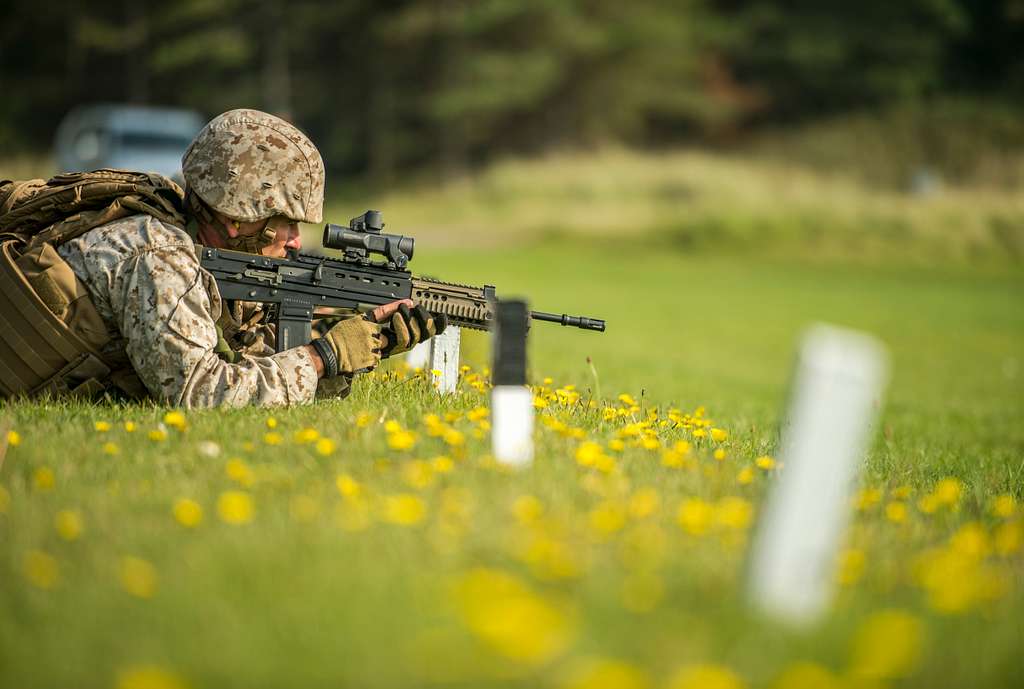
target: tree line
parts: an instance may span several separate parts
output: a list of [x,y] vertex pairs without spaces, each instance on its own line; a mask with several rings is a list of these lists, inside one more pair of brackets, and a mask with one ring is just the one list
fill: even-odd
[[0,154],[46,150],[59,119],[74,105],[91,102],[131,102],[192,107],[209,116],[236,106],[257,107],[286,116],[312,135],[333,170],[362,174],[384,184],[410,169],[432,168],[452,174],[498,154],[613,141],[655,147],[682,141],[727,142],[765,125],[777,126],[890,103],[925,100],[949,93],[1014,100],[1024,95],[1024,0],[630,0],[184,0],[143,3],[131,0],[50,0],[44,12],[31,0],[8,0],[7,20],[0,25]]

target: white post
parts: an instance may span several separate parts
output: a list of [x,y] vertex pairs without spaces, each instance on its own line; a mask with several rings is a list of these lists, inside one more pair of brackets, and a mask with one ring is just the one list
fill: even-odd
[[434,371],[440,371],[440,376],[436,377],[437,389],[441,394],[456,392],[458,380],[460,363],[460,351],[461,329],[454,326],[449,326],[440,334],[430,339],[430,349],[429,365],[432,376]]
[[431,358],[431,341],[420,342],[405,354],[405,362],[409,367],[414,369],[418,368],[422,369],[426,368]]
[[887,380],[888,359],[883,345],[867,334],[822,325],[814,326],[803,339],[781,440],[780,471],[765,503],[751,552],[748,588],[752,600],[761,610],[791,623],[808,624],[816,620],[830,604],[833,591],[836,560],[851,509],[851,496]]

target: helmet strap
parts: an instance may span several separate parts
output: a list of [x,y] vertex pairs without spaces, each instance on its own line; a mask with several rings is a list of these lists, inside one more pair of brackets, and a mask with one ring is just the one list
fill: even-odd
[[202,199],[190,188],[186,188],[185,202],[188,213],[215,230],[222,240],[227,249],[249,253],[260,254],[262,249],[272,244],[276,238],[276,230],[269,226],[270,218],[267,219],[262,229],[253,235],[242,235],[230,236],[224,226]]

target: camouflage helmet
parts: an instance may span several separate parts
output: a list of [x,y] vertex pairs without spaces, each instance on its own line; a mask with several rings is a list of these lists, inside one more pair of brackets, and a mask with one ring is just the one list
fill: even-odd
[[325,180],[324,166],[321,155],[310,139],[294,126],[277,117],[257,110],[237,109],[218,115],[200,131],[182,158],[182,170],[186,185],[211,208],[233,219],[251,222],[282,214],[293,220],[311,223],[321,223]]

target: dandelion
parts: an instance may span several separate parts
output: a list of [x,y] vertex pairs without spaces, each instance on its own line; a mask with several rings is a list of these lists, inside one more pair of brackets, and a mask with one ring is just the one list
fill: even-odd
[[341,474],[336,477],[335,484],[340,495],[344,498],[349,499],[358,497],[361,493],[361,486],[357,481],[347,474]]
[[567,650],[575,635],[575,625],[572,617],[559,606],[533,592],[520,579],[499,570],[477,568],[463,575],[455,587],[454,597],[458,612],[467,628],[493,650],[506,658],[531,666],[539,666],[555,658]]
[[565,680],[561,685],[561,689],[647,689],[650,685],[650,681],[645,672],[635,666],[622,661],[605,659],[591,659],[581,662],[569,672]]
[[910,675],[920,661],[924,640],[924,628],[920,620],[905,611],[890,609],[873,613],[863,623],[855,634],[852,642],[850,666],[851,673],[857,676],[874,680],[896,679]]
[[907,510],[905,503],[896,501],[894,501],[887,504],[885,510],[886,518],[890,521],[897,524],[906,522]]
[[[998,555],[1006,557],[1016,553],[1021,549],[1022,542],[1024,542],[1024,529],[1019,521],[1017,522],[1009,522],[1001,524],[995,529],[993,536],[993,546],[994,550]],[[0,512],[4,511],[0,508]]]
[[251,522],[254,514],[254,507],[252,499],[248,493],[240,491],[227,491],[222,493],[218,499],[217,508],[221,520],[228,524],[239,525]]
[[636,519],[642,519],[653,515],[657,513],[660,507],[660,497],[657,491],[653,488],[645,488],[639,490],[630,497],[629,504],[629,514]]
[[598,536],[605,537],[610,535],[622,529],[626,522],[626,514],[624,509],[616,503],[610,502],[603,502],[589,512],[588,519],[590,527]]
[[315,449],[318,454],[322,456],[329,456],[336,451],[336,445],[335,441],[329,438],[321,438],[315,442]]
[[454,461],[449,457],[442,455],[443,456],[438,456],[432,459],[430,463],[430,468],[437,473],[450,473],[454,467]]
[[917,503],[918,509],[925,514],[933,514],[938,510],[940,503],[934,494],[927,494],[920,498]]
[[459,447],[465,444],[465,438],[464,434],[457,430],[453,429],[449,429],[444,432],[443,438],[444,442],[450,446],[455,447]]
[[227,477],[244,487],[251,487],[255,481],[255,475],[251,468],[240,458],[230,458],[225,466],[225,473]]
[[269,417],[265,420],[265,424],[268,430],[272,430],[278,428],[278,420],[274,417]]
[[698,498],[692,498],[682,501],[677,513],[677,521],[680,527],[689,534],[697,536],[705,534],[710,527],[714,514],[712,506]]
[[618,396],[618,400],[627,407],[632,407],[639,406],[637,402],[630,394],[626,393],[622,393]]
[[716,442],[723,442],[728,438],[728,434],[725,430],[717,428],[711,428],[710,433],[711,439]]
[[548,402],[539,396],[535,395],[532,403],[535,409],[543,409],[548,407]]
[[283,441],[283,437],[278,433],[273,431],[264,434],[263,438],[263,442],[267,445],[272,446],[276,446],[280,445]]
[[513,512],[517,520],[520,524],[527,525],[537,523],[543,515],[544,511],[544,505],[539,499],[531,495],[523,495],[516,498],[513,504]]
[[179,498],[174,503],[172,509],[172,513],[176,521],[181,525],[187,528],[194,528],[201,523],[203,516],[203,511],[198,502],[187,498]]
[[1012,517],[1016,514],[1017,508],[1016,501],[1013,495],[1007,494],[1001,494],[993,499],[992,504],[992,514],[1003,519],[1008,519]]
[[163,428],[156,428],[149,431],[148,437],[151,441],[158,442],[162,442],[166,440],[168,436],[166,430]]
[[418,490],[421,490],[428,487],[434,483],[434,476],[429,464],[421,460],[414,460],[404,464],[402,472],[404,481],[411,487]]
[[188,684],[177,675],[161,667],[145,665],[147,666],[131,666],[119,671],[117,678],[116,689],[188,689]]
[[355,424],[357,428],[365,428],[369,425],[372,420],[373,416],[367,412],[363,411],[358,413],[355,420]]
[[575,455],[575,460],[580,466],[589,467],[594,466],[603,454],[603,447],[599,444],[591,441],[587,441],[580,444],[577,449]]
[[61,510],[56,513],[54,520],[54,527],[60,537],[67,541],[76,541],[80,536],[84,527],[83,521],[80,513],[74,510]]
[[485,407],[481,406],[467,412],[467,419],[472,422],[478,422],[489,417],[489,409]]
[[102,445],[101,449],[104,454],[111,456],[115,456],[120,454],[120,447],[115,443],[111,442],[107,442]]
[[618,439],[613,439],[608,442],[608,449],[615,452],[622,452],[625,448],[625,444],[622,440]]
[[294,441],[298,444],[307,444],[312,443],[318,440],[320,436],[319,432],[315,428],[307,427],[297,431],[294,435]]
[[716,448],[713,453],[713,457],[715,460],[720,462],[726,459],[727,453],[723,448]]
[[959,501],[963,491],[963,485],[958,479],[950,477],[941,480],[937,483],[933,491],[936,499],[940,505],[949,506],[955,506]]
[[716,665],[707,664],[705,665],[691,665],[683,668],[676,672],[668,685],[668,689],[744,689],[745,685],[742,679],[727,667]]
[[878,488],[870,487],[872,488],[865,488],[859,491],[854,498],[854,504],[858,510],[863,511],[869,510],[879,503],[883,496],[883,491]]
[[124,431],[128,433],[133,433],[137,429],[137,425],[131,421],[125,421],[123,424]]
[[153,597],[156,592],[158,581],[158,576],[155,567],[147,561],[133,556],[127,556],[120,559],[119,577],[122,588],[131,595],[139,598],[148,599]]
[[31,585],[44,590],[54,589],[59,580],[59,570],[57,562],[51,555],[39,550],[31,550],[26,553],[23,562],[23,573]]
[[748,466],[741,469],[737,475],[737,482],[741,485],[747,485],[753,482],[755,475],[753,468]]
[[99,433],[105,433],[111,430],[112,426],[110,422],[104,421],[97,421],[93,423],[94,427],[94,430]]
[[702,439],[707,436],[707,432],[703,429],[698,428],[692,431],[692,436],[697,439]]
[[394,524],[404,526],[416,525],[423,520],[426,514],[426,507],[424,503],[418,496],[411,494],[387,495],[384,500],[384,520]]
[[187,425],[185,414],[178,410],[171,410],[164,415],[163,419],[163,423],[168,426],[174,428],[179,431],[184,431]]
[[403,451],[411,449],[416,444],[416,436],[413,432],[405,430],[400,430],[388,434],[387,443],[390,448],[397,451]]
[[755,465],[759,468],[765,471],[770,471],[775,468],[776,464],[775,459],[767,455],[763,455],[755,458]]
[[55,475],[52,469],[44,466],[36,469],[33,473],[33,489],[39,492],[47,492],[52,491],[55,485]]
[[22,441],[22,437],[16,430],[11,430],[6,433],[6,438],[8,446],[13,447],[20,445]]
[[715,507],[715,522],[727,528],[737,530],[745,530],[750,526],[753,516],[753,508],[750,502],[740,497],[728,496],[721,499]]

